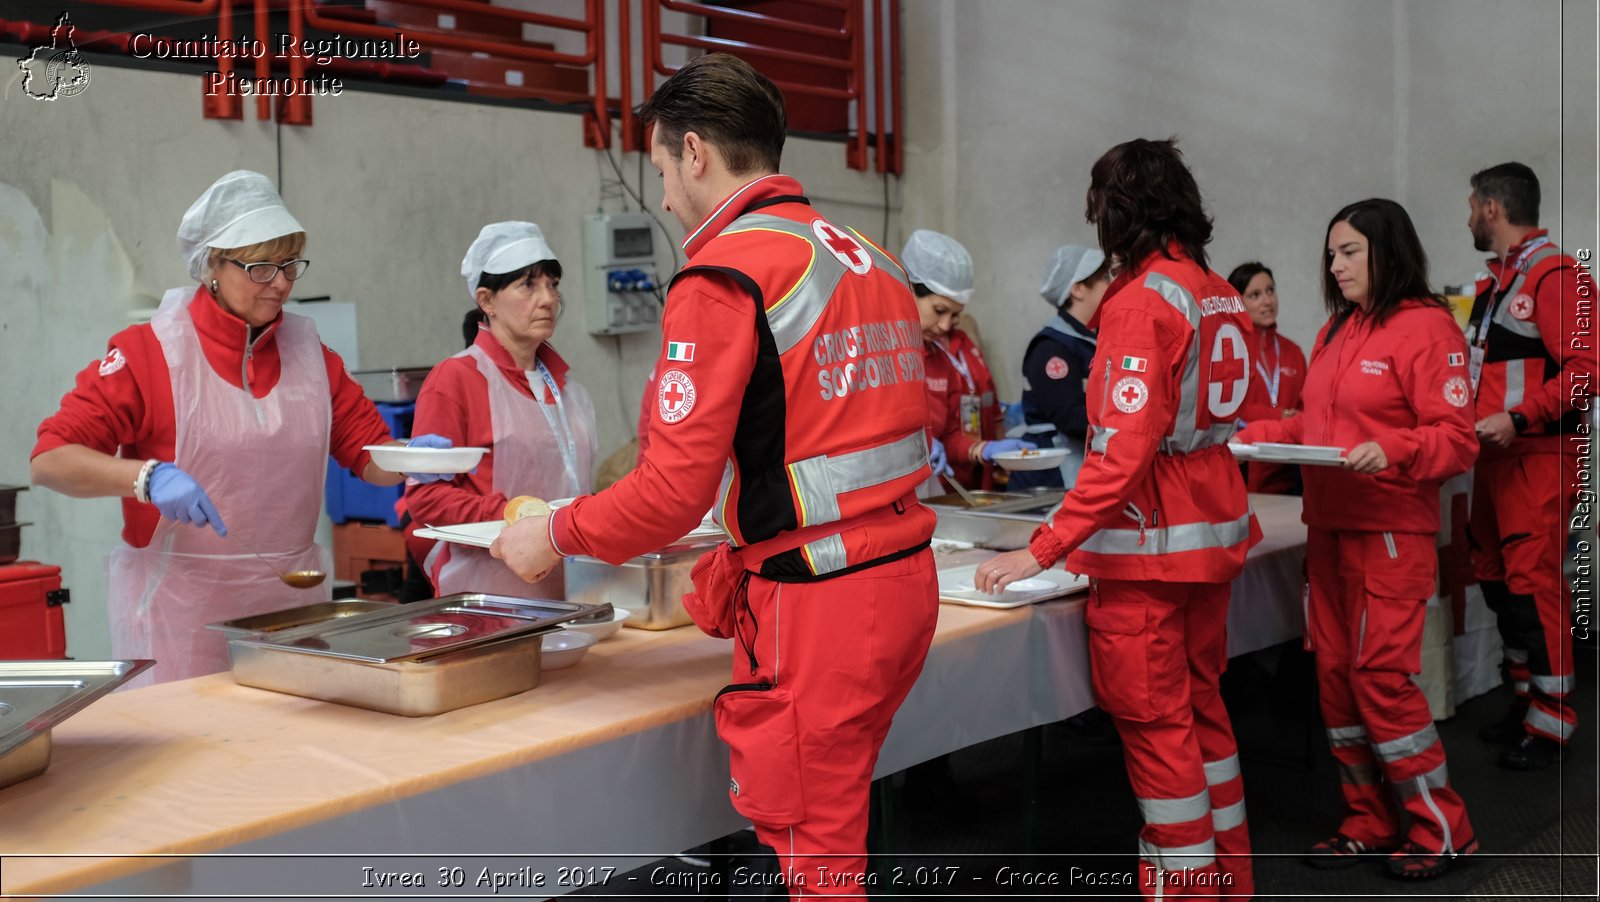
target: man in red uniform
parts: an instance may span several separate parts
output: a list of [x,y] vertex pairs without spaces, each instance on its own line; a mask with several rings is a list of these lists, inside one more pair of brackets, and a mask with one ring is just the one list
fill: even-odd
[[715,53],[690,62],[660,87],[641,113],[654,126],[650,158],[663,176],[663,206],[684,224],[689,265],[669,285],[649,442],[635,470],[605,492],[579,499],[548,518],[529,518],[506,529],[492,550],[525,579],[537,578],[566,554],[589,554],[616,564],[669,544],[693,528],[710,505],[732,540],[701,561],[687,606],[707,633],[737,637],[732,680],[714,703],[718,732],[732,749],[730,800],[779,856],[791,896],[862,894],[869,783],[893,714],[920,672],[936,622],[937,581],[928,545],[936,516],[915,498],[915,487],[928,477],[921,333],[916,305],[902,270],[876,244],[819,216],[793,179],[777,173],[785,131],[782,96],[771,82],[734,57]]
[[1100,244],[1120,271],[1089,327],[1098,329],[1098,342],[1087,392],[1091,441],[1076,484],[1050,522],[1037,529],[1028,549],[999,556],[978,569],[978,588],[992,592],[1066,558],[1068,569],[1093,577],[1086,615],[1095,698],[1112,717],[1124,742],[1127,770],[1146,825],[1140,833],[1141,891],[1149,897],[1252,895],[1253,879],[1237,749],[1218,687],[1226,662],[1225,625],[1231,582],[1242,570],[1248,550],[1262,538],[1227,443],[1248,392],[1251,320],[1237,292],[1205,264],[1211,229],[1197,187],[1174,142],[1140,139],[1112,148],[1093,166],[1087,218],[1098,226]]
[[1476,250],[1493,252],[1488,276],[1479,281],[1468,333],[1481,453],[1475,474],[1470,531],[1475,574],[1498,621],[1516,699],[1504,720],[1483,730],[1484,739],[1507,743],[1499,764],[1512,770],[1546,768],[1572,736],[1578,718],[1566,700],[1574,679],[1568,603],[1561,570],[1567,523],[1575,499],[1577,455],[1564,455],[1563,436],[1580,428],[1579,403],[1593,393],[1595,351],[1573,349],[1562,323],[1582,296],[1579,267],[1537,227],[1540,192],[1537,176],[1526,166],[1512,161],[1472,175],[1469,224]]

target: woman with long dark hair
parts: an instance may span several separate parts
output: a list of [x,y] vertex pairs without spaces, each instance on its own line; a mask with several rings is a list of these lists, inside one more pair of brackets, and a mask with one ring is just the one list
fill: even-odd
[[[1308,527],[1307,646],[1316,656],[1321,709],[1341,778],[1343,820],[1330,837],[1311,847],[1307,863],[1324,869],[1355,865],[1365,855],[1388,854],[1388,869],[1399,878],[1437,877],[1455,856],[1475,852],[1478,846],[1461,798],[1449,784],[1444,753],[1425,698],[1410,677],[1419,672],[1426,601],[1435,588],[1440,483],[1470,468],[1477,454],[1465,338],[1441,296],[1429,286],[1425,254],[1407,212],[1393,200],[1371,199],[1346,206],[1327,225],[1324,297],[1330,318],[1316,339],[1304,393],[1305,412],[1295,418],[1254,422],[1240,438],[1348,448],[1343,468],[1306,467],[1304,519]],[[1411,818],[1404,835],[1397,800]]]
[[1213,232],[1199,190],[1174,142],[1138,140],[1113,147],[1093,167],[1086,214],[1119,275],[1106,290],[1088,388],[1089,444],[1077,481],[1050,522],[1036,530],[1029,547],[979,565],[977,586],[992,592],[1066,558],[1068,569],[1093,577],[1085,615],[1095,698],[1115,723],[1124,745],[1127,770],[1144,819],[1139,845],[1141,893],[1156,897],[1252,895],[1253,881],[1241,776],[1230,722],[1218,690],[1227,655],[1225,626],[1231,581],[1241,572],[1248,549],[1261,538],[1237,467],[1226,446],[1247,392],[1249,318],[1239,297],[1221,276],[1208,269],[1205,248]]

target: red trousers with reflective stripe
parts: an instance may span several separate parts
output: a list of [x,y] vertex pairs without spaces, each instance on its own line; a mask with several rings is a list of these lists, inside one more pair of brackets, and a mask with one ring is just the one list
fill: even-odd
[[[735,640],[732,683],[775,681],[793,692],[799,743],[798,791],[804,800],[801,818],[794,824],[755,824],[758,838],[776,851],[792,898],[866,894],[866,886],[852,878],[867,871],[866,846],[870,784],[877,757],[895,713],[921,671],[937,622],[937,578],[931,552],[925,550],[910,557],[816,583],[777,583],[753,576],[747,587],[754,629],[749,614],[740,616],[741,637],[753,648],[758,664],[754,674],[739,638]],[[723,736],[732,746],[740,738]]]
[[1410,676],[1419,672],[1426,600],[1433,592],[1437,569],[1436,535],[1327,530],[1308,528],[1307,560],[1310,591],[1306,645],[1315,653],[1321,710],[1340,772],[1344,816],[1338,832],[1373,847],[1399,843],[1401,825],[1395,797],[1412,817],[1407,838],[1435,852],[1461,849],[1474,838],[1462,799],[1448,784],[1444,749],[1437,736],[1427,700]]
[[1474,574],[1484,585],[1485,598],[1495,612],[1511,666],[1513,681],[1529,683],[1531,705],[1526,725],[1530,732],[1564,743],[1578,720],[1559,683],[1570,683],[1574,674],[1569,601],[1561,572],[1578,459],[1554,453],[1528,453],[1479,460],[1475,471],[1470,528]]
[[1234,736],[1219,690],[1219,679],[1227,664],[1225,627],[1230,584],[1138,582],[1094,579],[1086,612],[1093,684],[1098,703],[1113,718],[1124,746],[1127,771],[1146,822],[1140,833],[1142,895],[1167,897],[1253,895],[1253,875]]

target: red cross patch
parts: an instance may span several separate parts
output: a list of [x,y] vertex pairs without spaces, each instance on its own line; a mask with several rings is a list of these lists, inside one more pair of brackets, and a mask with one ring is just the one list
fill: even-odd
[[695,404],[696,390],[691,378],[681,370],[673,369],[662,375],[658,387],[658,402],[659,414],[662,421],[669,424],[676,423],[687,417]]
[[1047,363],[1045,370],[1048,377],[1053,380],[1059,380],[1064,378],[1069,375],[1069,368],[1067,362],[1062,358],[1058,356],[1053,356]]
[[813,234],[834,256],[852,272],[858,275],[864,275],[870,271],[872,264],[870,254],[855,238],[837,229],[831,224],[820,218],[812,222]]
[[1444,383],[1443,394],[1446,401],[1457,408],[1465,407],[1470,398],[1470,392],[1466,380],[1460,376],[1453,376]]
[[1534,299],[1526,293],[1519,293],[1512,301],[1507,309],[1516,320],[1525,321],[1532,317],[1534,310]]
[[1112,401],[1117,408],[1124,413],[1131,414],[1135,413],[1142,409],[1148,401],[1149,395],[1148,388],[1141,378],[1129,376],[1118,381],[1112,389]]
[[107,377],[119,371],[125,367],[127,361],[120,348],[112,348],[100,364],[98,374],[102,377]]

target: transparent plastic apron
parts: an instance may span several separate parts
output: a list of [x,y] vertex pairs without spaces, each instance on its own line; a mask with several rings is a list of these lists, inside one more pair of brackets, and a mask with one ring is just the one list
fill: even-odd
[[138,549],[124,544],[113,551],[109,561],[108,602],[114,654],[120,658],[153,658],[159,663],[135,684],[181,679],[229,669],[225,638],[204,625],[329,599],[331,584],[304,590],[284,585],[273,571],[331,570],[331,556],[313,541],[322,501],[331,425],[331,398],[320,341],[311,320],[285,313],[274,337],[282,363],[279,382],[265,398],[256,399],[217,376],[205,358],[188,308],[195,294],[186,288],[169,291],[151,322],[170,370],[176,428],[175,463],[203,487],[229,530],[222,538],[210,526],[196,527],[161,517],[148,546]]
[[[528,494],[549,500],[576,496],[591,491],[596,446],[594,406],[586,390],[570,378],[561,391],[541,362],[525,375],[535,396],[533,400],[517,391],[483,350],[474,346],[454,356],[470,356],[487,383],[493,442],[492,489],[510,498]],[[530,585],[483,549],[454,544],[434,552],[445,557],[435,581],[438,595],[475,592],[535,598],[564,599],[564,570],[559,564],[547,577]]]

